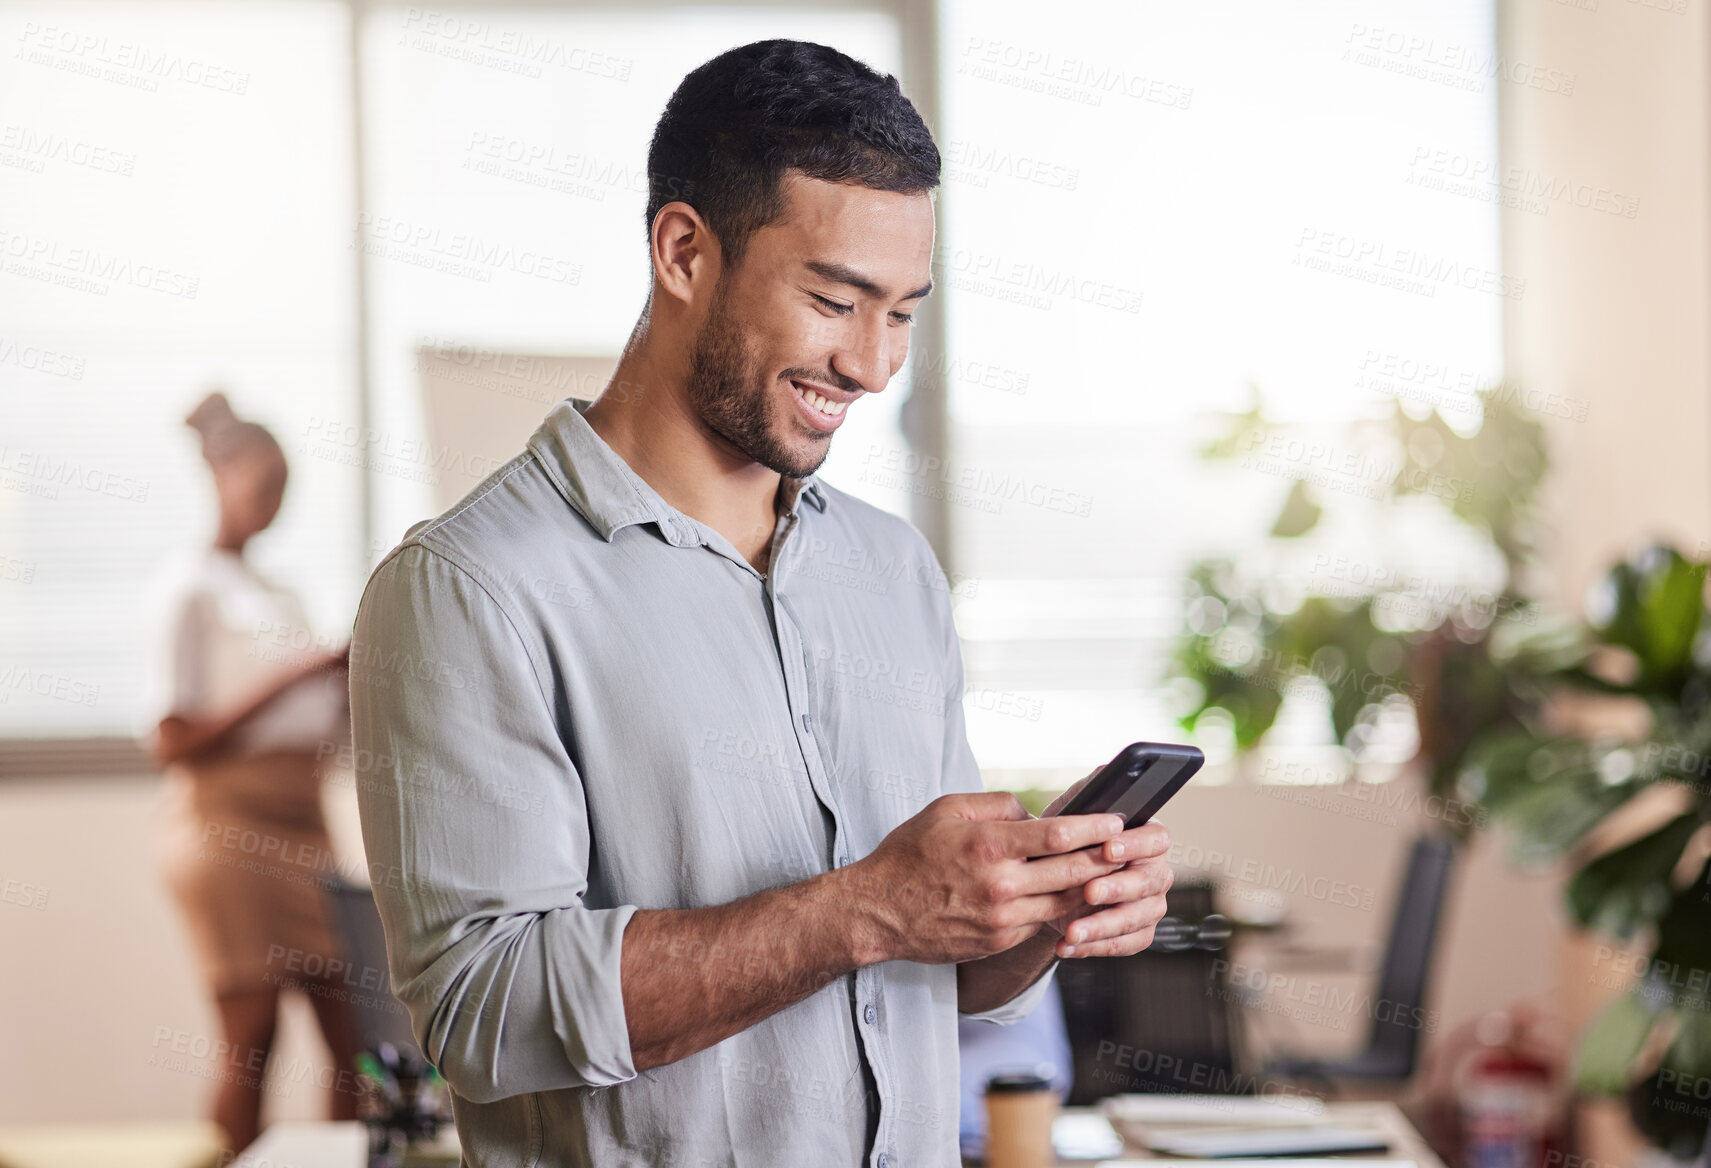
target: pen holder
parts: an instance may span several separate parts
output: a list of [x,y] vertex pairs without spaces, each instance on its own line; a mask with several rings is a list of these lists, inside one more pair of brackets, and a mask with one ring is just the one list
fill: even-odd
[[368,1168],[403,1168],[412,1145],[433,1141],[448,1121],[446,1085],[435,1068],[418,1059],[401,1055],[390,1043],[381,1043],[378,1052],[363,1051],[357,1057],[359,1093],[358,1112],[369,1133]]
[[1224,950],[1230,940],[1232,929],[1229,920],[1221,914],[1212,913],[1195,920],[1166,915],[1155,927],[1154,940],[1151,949],[1161,952],[1174,952],[1194,948],[1210,951]]

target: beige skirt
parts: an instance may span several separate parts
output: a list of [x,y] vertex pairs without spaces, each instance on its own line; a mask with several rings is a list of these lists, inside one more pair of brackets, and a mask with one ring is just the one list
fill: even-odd
[[324,975],[342,953],[326,889],[339,872],[321,808],[319,768],[314,756],[302,753],[274,753],[193,764],[177,764],[167,769],[167,807],[162,862],[167,882],[184,915],[200,965],[215,995],[277,988]]

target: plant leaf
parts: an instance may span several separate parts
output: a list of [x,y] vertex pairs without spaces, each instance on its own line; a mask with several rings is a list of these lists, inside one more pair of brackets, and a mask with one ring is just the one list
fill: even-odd
[[1324,510],[1312,498],[1305,481],[1298,479],[1293,484],[1275,521],[1270,534],[1278,538],[1296,538],[1306,533],[1316,526]]
[[1592,1023],[1582,1038],[1576,1057],[1575,1078],[1577,1087],[1590,1093],[1615,1096],[1625,1092],[1632,1076],[1631,1068],[1635,1058],[1658,1020],[1657,1009],[1637,994],[1630,992],[1612,1001]]
[[1674,896],[1669,880],[1685,846],[1702,824],[1698,814],[1689,812],[1679,816],[1646,835],[1602,855],[1583,866],[1568,883],[1565,892],[1570,911],[1579,925],[1611,933],[1627,942],[1640,928],[1657,920],[1668,909]]

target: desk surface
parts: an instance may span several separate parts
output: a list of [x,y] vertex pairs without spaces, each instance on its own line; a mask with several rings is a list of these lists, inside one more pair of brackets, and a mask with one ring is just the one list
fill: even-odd
[[[1443,1164],[1395,1104],[1384,1102],[1329,1102],[1316,1122],[1328,1126],[1352,1127],[1383,1132],[1392,1148],[1386,1154],[1358,1153],[1343,1157],[1314,1157],[1315,1160],[1351,1159],[1366,1162],[1412,1162],[1420,1168],[1444,1168]],[[1139,1142],[1134,1131],[1119,1123],[1118,1131],[1124,1138],[1124,1150],[1112,1160],[1178,1159],[1151,1152]],[[1057,1165],[1087,1168],[1097,1162],[1088,1160],[1057,1160]],[[1064,1113],[1087,1112],[1097,1113],[1098,1108],[1071,1108]],[[1158,1129],[1189,1130],[1177,1124],[1161,1125]],[[1206,1160],[1207,1168],[1216,1168],[1220,1161]]]
[[[274,1123],[232,1168],[285,1164],[298,1168],[360,1168],[365,1159],[366,1139],[360,1123],[293,1123]],[[1445,1168],[1441,1162],[1394,1104],[1365,1102],[1328,1103],[1321,1118],[1324,1123],[1373,1129],[1383,1132],[1393,1145],[1389,1154],[1359,1154],[1347,1158],[1365,1161],[1412,1161],[1421,1168]],[[1125,1149],[1117,1159],[1158,1159],[1125,1132]],[[1092,1161],[1058,1161],[1062,1165],[1077,1165],[1086,1168]],[[1211,1168],[1215,1168],[1217,1161],[1204,1161]]]
[[0,1168],[87,1168],[90,1164],[114,1168],[215,1168],[225,1147],[224,1133],[209,1120],[182,1121],[0,1125]]

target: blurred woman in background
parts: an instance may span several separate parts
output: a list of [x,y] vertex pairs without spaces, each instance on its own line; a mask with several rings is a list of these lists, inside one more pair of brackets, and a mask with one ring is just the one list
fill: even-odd
[[259,1134],[264,1069],[274,1040],[281,984],[306,990],[334,1061],[332,1118],[355,1118],[357,1099],[351,1088],[356,1038],[344,987],[326,976],[341,952],[323,884],[334,874],[334,853],[322,812],[319,761],[348,735],[346,650],[320,653],[296,596],[259,576],[243,557],[247,542],[274,521],[288,477],[284,451],[265,427],[236,418],[224,394],[212,393],[186,419],[199,433],[219,501],[219,522],[213,545],[184,565],[169,588],[166,635],[153,709],[161,715],[149,746],[168,776],[164,869],[192,936],[198,960],[216,1002],[229,1052],[220,1068],[213,1116],[237,1151]]

